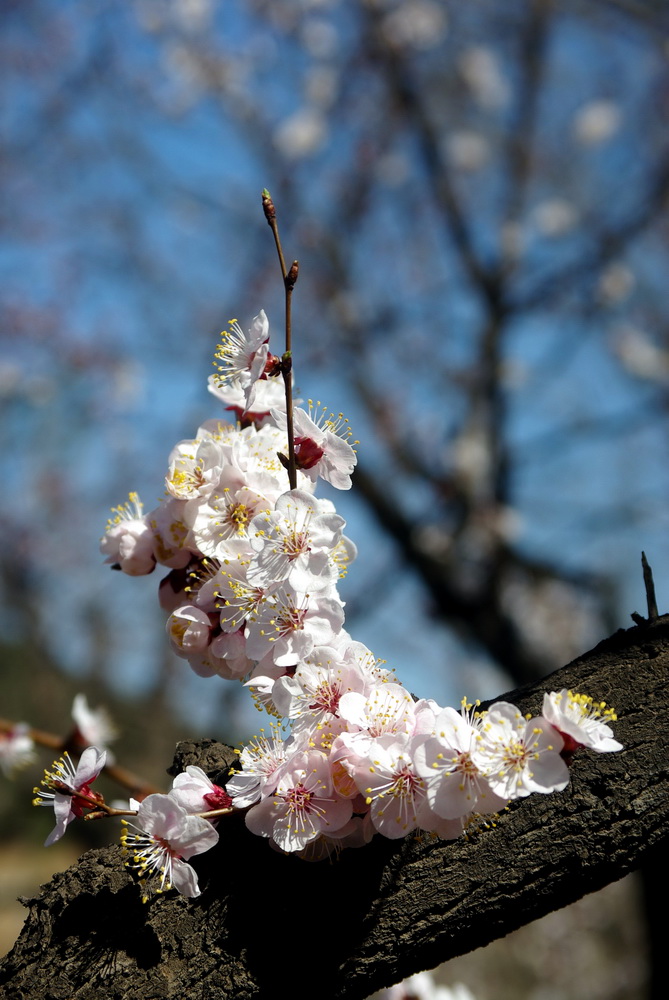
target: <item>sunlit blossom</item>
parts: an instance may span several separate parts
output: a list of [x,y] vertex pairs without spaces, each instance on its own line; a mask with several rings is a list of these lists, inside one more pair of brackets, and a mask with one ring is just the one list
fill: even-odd
[[335,833],[351,818],[352,808],[350,800],[339,798],[333,788],[327,758],[318,751],[296,753],[283,765],[274,792],[251,808],[246,817],[246,825],[253,833],[272,838],[281,849],[288,852],[300,850],[323,833]]
[[215,385],[224,385],[236,382],[245,388],[261,376],[268,355],[269,323],[263,309],[254,319],[251,328],[245,332],[236,319],[231,319],[228,324],[228,329],[221,333],[221,342],[215,352],[215,363],[218,372],[214,377]]
[[215,784],[211,780],[201,768],[195,765],[188,765],[185,770],[174,778],[172,788],[168,794],[189,813],[202,813],[215,810],[229,808],[231,804],[231,797],[225,789]]
[[454,819],[469,814],[475,810],[481,812],[495,812],[505,807],[507,800],[493,792],[489,783],[473,759],[472,751],[477,745],[480,731],[471,718],[447,706],[435,719],[435,734],[417,747],[414,756],[417,772],[425,779],[428,803],[438,816],[447,819]]
[[617,719],[615,711],[604,702],[597,703],[589,696],[563,689],[558,692],[545,693],[543,701],[543,717],[559,731],[565,741],[565,749],[569,750],[579,746],[586,746],[597,752],[614,752],[623,749],[622,744],[615,740],[609,724]]
[[560,756],[563,745],[562,737],[545,719],[538,717],[526,719],[515,706],[505,702],[498,702],[491,707],[481,724],[480,732],[471,752],[472,760],[485,776],[494,793],[505,799],[523,797],[533,792],[547,793],[564,789],[569,781],[568,768]]
[[153,892],[159,893],[174,888],[183,895],[193,898],[200,895],[197,873],[187,862],[193,856],[207,851],[218,842],[218,834],[213,824],[204,818],[190,814],[171,795],[155,793],[148,796],[140,803],[136,820],[131,823],[124,820],[121,841],[127,857],[126,866],[137,869],[144,892],[143,898],[146,902]]
[[56,819],[56,826],[44,843],[48,847],[62,837],[67,827],[74,819],[83,815],[86,810],[95,809],[95,800],[101,801],[99,794],[91,791],[91,785],[105,765],[107,752],[96,747],[90,747],[83,751],[76,769],[67,751],[59,760],[54,762],[50,770],[45,770],[41,785],[33,790],[36,797],[33,801],[33,805],[53,807]]
[[131,576],[144,575],[149,573],[154,569],[156,562],[153,533],[147,520],[144,516],[142,504],[137,493],[130,493],[128,502],[112,509],[113,517],[109,519],[106,532],[100,543],[100,550],[106,557],[105,562],[111,564]]
[[386,745],[383,740],[373,741],[351,770],[355,782],[370,808],[371,821],[378,832],[392,839],[404,837],[418,826],[418,813],[425,799],[425,782],[417,772],[414,764],[410,739],[403,736]]

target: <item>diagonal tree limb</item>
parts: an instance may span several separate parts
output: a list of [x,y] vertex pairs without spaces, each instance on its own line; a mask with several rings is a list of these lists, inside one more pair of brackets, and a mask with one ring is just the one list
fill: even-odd
[[[378,837],[366,848],[344,852],[337,862],[309,864],[271,852],[266,842],[247,833],[240,816],[222,826],[219,846],[195,860],[205,892],[193,902],[171,894],[144,907],[132,876],[121,867],[118,847],[89,852],[66,872],[57,876],[29,903],[30,911],[22,936],[0,968],[0,983],[8,1000],[48,997],[81,1000],[128,997],[206,1000],[269,998],[283,991],[296,1000],[318,997],[357,1000],[407,975],[476,948],[608,884],[643,864],[666,839],[669,813],[669,615],[617,634],[543,681],[506,695],[525,712],[538,712],[544,691],[569,687],[614,704],[620,713],[614,731],[625,747],[624,752],[598,755],[585,750],[575,755],[570,786],[563,793],[536,795],[517,803],[500,817],[498,824],[467,841],[388,841]],[[178,745],[176,768],[198,761],[217,780],[232,752],[213,741]]]

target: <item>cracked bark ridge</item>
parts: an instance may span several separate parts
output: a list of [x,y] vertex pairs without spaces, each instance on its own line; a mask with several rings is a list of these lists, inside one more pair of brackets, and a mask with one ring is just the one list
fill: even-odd
[[[572,780],[565,792],[533,796],[514,804],[491,830],[484,830],[469,842],[375,840],[365,848],[344,852],[338,861],[310,864],[273,852],[265,840],[249,835],[240,815],[221,821],[218,847],[194,860],[204,892],[196,901],[170,894],[143,905],[133,875],[123,867],[118,846],[87,852],[72,868],[56,876],[27,904],[30,913],[18,942],[0,967],[0,983],[8,1000],[109,1000],[113,998],[214,1000],[274,997],[279,989],[295,1000],[318,997],[357,1000],[412,973],[472,950],[616,880],[649,859],[666,836],[669,813],[669,615],[654,621],[616,634],[579,659],[540,682],[502,696],[526,712],[539,712],[543,691],[570,687],[616,706],[619,716],[614,732],[626,749],[616,754],[577,753],[572,768]],[[230,749],[211,741],[179,744],[173,770],[197,762],[219,782],[233,756]]]

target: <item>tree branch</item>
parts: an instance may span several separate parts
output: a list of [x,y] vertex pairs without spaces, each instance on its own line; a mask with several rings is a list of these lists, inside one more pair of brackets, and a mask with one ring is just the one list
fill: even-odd
[[[538,712],[543,691],[570,687],[616,706],[620,715],[614,731],[626,748],[621,753],[599,755],[585,750],[575,755],[570,786],[562,793],[530,796],[503,813],[495,829],[481,831],[470,841],[388,841],[378,837],[364,849],[345,851],[337,862],[311,864],[272,852],[265,841],[249,835],[240,816],[222,821],[220,845],[195,861],[204,893],[195,902],[172,894],[143,906],[139,888],[123,866],[116,846],[86,853],[76,865],[53,879],[29,904],[30,911],[22,936],[0,968],[0,983],[8,1000],[48,997],[104,1000],[123,996],[201,1000],[273,998],[279,985],[295,1000],[312,1000],[316,982],[319,997],[357,1000],[414,972],[486,944],[621,877],[638,866],[667,835],[669,807],[669,615],[650,623],[620,632],[549,678],[506,695],[525,712]],[[233,752],[212,740],[179,745],[173,770],[197,761],[219,782]]]

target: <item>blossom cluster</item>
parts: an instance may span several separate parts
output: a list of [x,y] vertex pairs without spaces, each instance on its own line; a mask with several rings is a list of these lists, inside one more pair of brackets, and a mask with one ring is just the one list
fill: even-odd
[[[230,809],[231,799],[224,789],[214,784],[199,767],[190,766],[175,778],[171,789],[167,794],[155,793],[148,795],[140,802],[130,798],[129,808],[112,811],[134,815],[132,821],[122,820],[124,828],[121,837],[127,865],[138,870],[145,890],[145,902],[153,891],[160,893],[173,887],[186,896],[195,897],[200,894],[197,876],[188,859],[208,850],[218,842],[216,823],[219,816]],[[107,763],[107,751],[91,745],[84,750],[76,767],[67,751],[45,772],[40,787],[35,788],[34,805],[53,807],[57,824],[44,842],[48,847],[61,838],[72,820],[107,809],[103,796],[91,787]]]
[[336,585],[356,553],[354,545],[343,535],[344,522],[329,501],[312,496],[319,476],[339,488],[349,489],[356,457],[345,420],[321,410],[295,408],[294,418],[297,489],[287,490],[286,455],[288,451],[285,404],[281,405],[282,380],[273,375],[247,383],[238,372],[245,358],[253,366],[268,325],[261,312],[244,342],[235,321],[219,353],[233,373],[228,383],[222,375],[210,379],[210,388],[239,418],[236,424],[212,420],[200,426],[194,439],[179,442],[170,454],[165,497],[156,509],[144,515],[138,496],[131,494],[129,503],[117,509],[100,546],[108,561],[130,575],[146,574],[159,564],[171,569],[160,585],[160,603],[169,615],[166,629],[173,648],[201,677],[216,674],[228,679],[245,679],[261,699],[270,680],[274,681],[317,647],[329,644],[341,631],[345,615]]
[[[580,745],[604,752],[621,749],[609,728],[615,713],[587,696],[564,691],[546,694],[541,715],[527,718],[511,703],[499,701],[485,711],[464,701],[459,711],[427,699],[414,700],[390,669],[344,629],[344,606],[336,586],[357,553],[332,502],[313,496],[319,477],[338,489],[349,489],[356,458],[346,420],[313,407],[293,409],[293,477],[289,480],[287,413],[283,386],[286,373],[279,359],[269,352],[269,325],[262,311],[246,333],[233,319],[216,353],[217,374],[210,379],[210,389],[236,418],[236,423],[209,420],[190,439],[177,444],[170,455],[162,503],[146,515],[136,495],[116,511],[100,546],[109,563],[131,575],[147,574],[160,564],[169,570],[158,588],[172,647],[198,675],[240,680],[275,721],[270,732],[249,743],[240,753],[239,768],[226,784],[234,808],[246,810],[246,826],[282,851],[317,859],[343,847],[364,845],[377,833],[396,840],[418,829],[450,840],[461,835],[472,822],[483,823],[514,799],[564,789],[570,779],[566,759]],[[133,835],[136,864],[155,868],[155,849],[137,837],[155,838],[159,815],[166,854],[159,859],[164,881],[192,895],[194,883],[182,866],[190,855],[194,817],[182,828],[176,791],[150,798],[138,807],[143,834]]]

